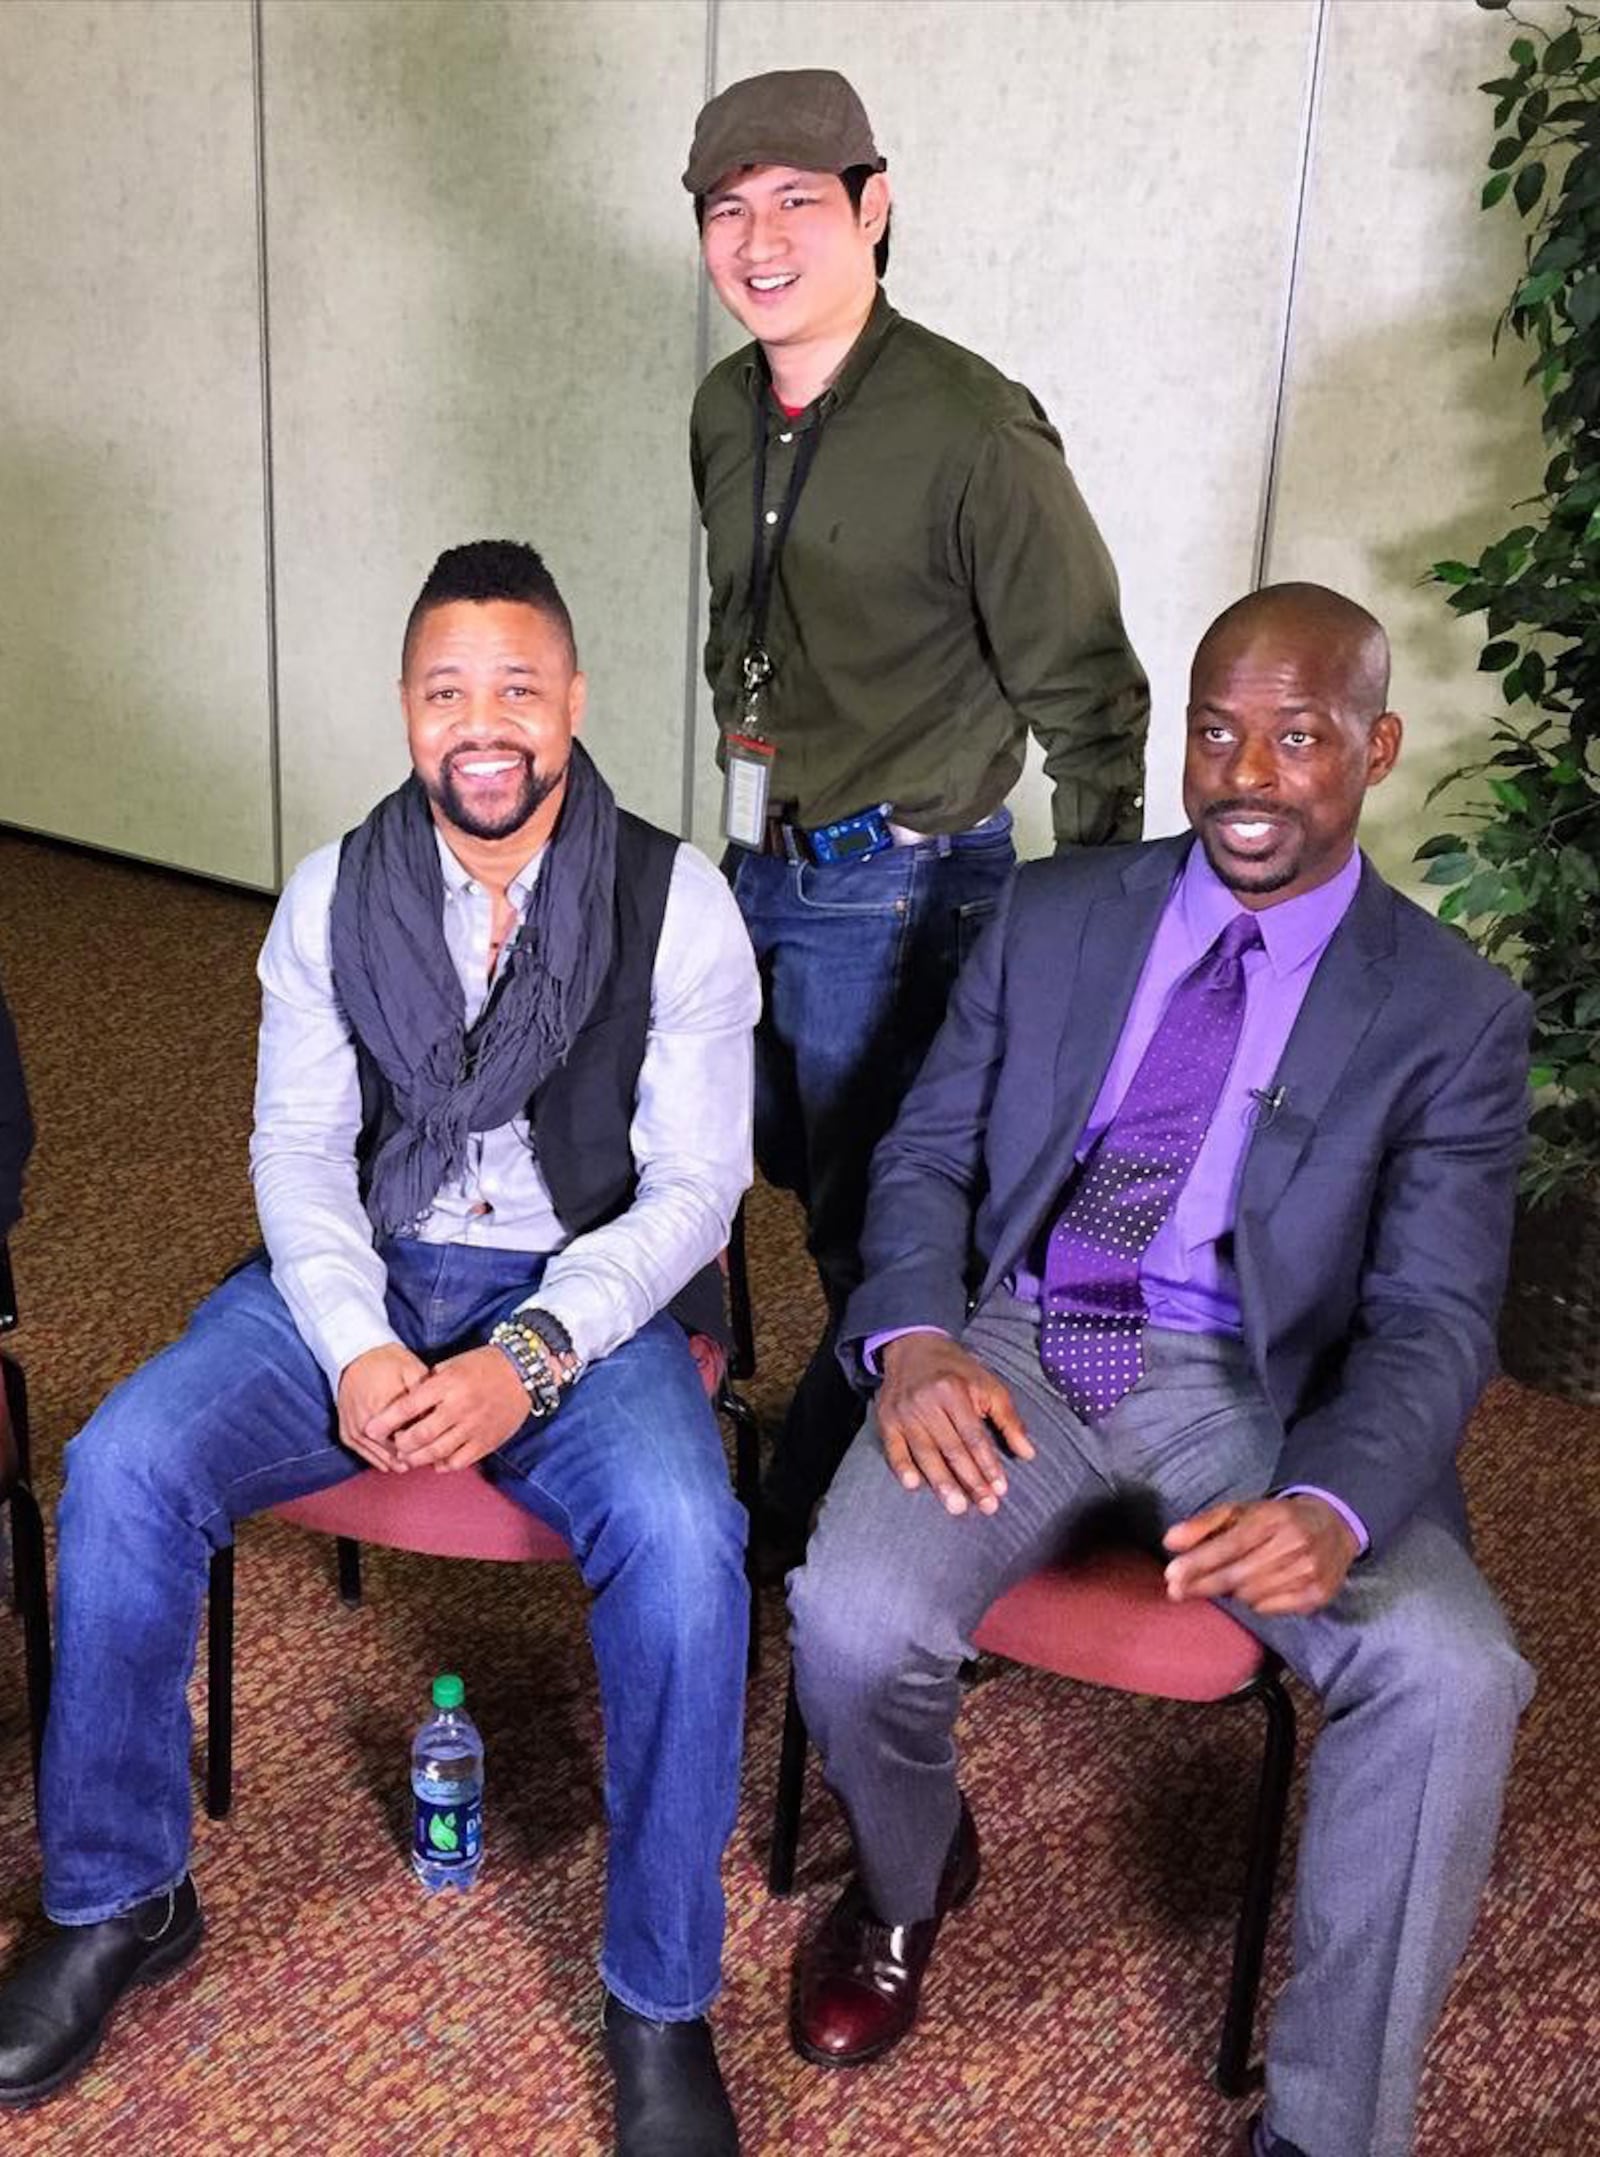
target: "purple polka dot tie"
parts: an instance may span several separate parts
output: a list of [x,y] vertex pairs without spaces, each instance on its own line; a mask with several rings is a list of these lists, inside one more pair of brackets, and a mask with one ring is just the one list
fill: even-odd
[[1041,1361],[1046,1375],[1085,1421],[1104,1417],[1142,1376],[1142,1335],[1146,1314],[1139,1272],[1140,1258],[1166,1219],[1194,1166],[1237,1048],[1245,1007],[1244,953],[1261,945],[1260,927],[1251,914],[1239,913],[1200,960],[1177,984],[1115,1115],[1073,1180],[1047,1243],[1041,1298]]

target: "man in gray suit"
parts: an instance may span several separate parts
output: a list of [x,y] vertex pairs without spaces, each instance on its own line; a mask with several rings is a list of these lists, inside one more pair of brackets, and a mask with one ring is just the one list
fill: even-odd
[[1170,1595],[1219,1598],[1323,1699],[1299,1868],[1294,1963],[1269,2039],[1266,2108],[1248,2136],[1259,2157],[1398,2157],[1409,2148],[1422,2053],[1467,1940],[1491,1856],[1515,1728],[1533,1681],[1469,1552],[1454,1452],[1489,1372],[1526,1111],[1528,1001],[1505,977],[1384,883],[1355,847],[1364,794],[1392,769],[1400,744],[1382,628],[1354,603],[1315,586],[1283,585],[1242,600],[1208,630],[1193,666],[1184,779],[1191,835],[1026,865],[961,977],[944,1029],[874,1166],[861,1287],[845,1313],[844,1348],[882,1386],[791,1586],[800,1702],[854,1833],[859,1875],[800,1957],[793,2036],[808,2059],[843,2066],[879,2056],[909,2030],[942,1918],[977,1884],[978,1836],[956,1782],[957,1672],[984,1610],[1112,1500],[1143,1510],[1164,1537]]

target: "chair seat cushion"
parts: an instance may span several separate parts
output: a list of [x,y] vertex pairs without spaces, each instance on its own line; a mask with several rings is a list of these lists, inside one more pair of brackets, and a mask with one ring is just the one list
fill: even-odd
[[[272,1507],[275,1516],[319,1533],[431,1555],[527,1562],[568,1559],[572,1553],[562,1537],[499,1492],[476,1470],[441,1472],[425,1469],[397,1475],[370,1469],[329,1490]],[[707,1335],[693,1334],[688,1342],[708,1398],[715,1401],[726,1373],[726,1352]]]
[[1066,1565],[1045,1567],[1026,1578],[993,1605],[975,1632],[980,1649],[1085,1682],[1165,1698],[1200,1701],[1221,1699],[1250,1682],[1261,1669],[1265,1652],[1245,1629],[1212,1602],[1172,1603],[1166,1597],[1161,1564],[1140,1550],[1118,1548],[1099,1551]]
[[273,1507],[274,1516],[327,1535],[439,1556],[529,1562],[570,1558],[570,1549],[559,1535],[489,1484],[476,1469],[442,1472],[426,1468],[393,1475],[369,1468],[339,1486]]

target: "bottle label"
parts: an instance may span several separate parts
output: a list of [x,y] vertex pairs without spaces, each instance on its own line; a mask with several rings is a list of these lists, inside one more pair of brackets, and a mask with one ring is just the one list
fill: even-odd
[[417,1859],[441,1868],[465,1869],[478,1861],[482,1846],[482,1796],[448,1802],[437,1802],[417,1796],[414,1804],[414,1849]]

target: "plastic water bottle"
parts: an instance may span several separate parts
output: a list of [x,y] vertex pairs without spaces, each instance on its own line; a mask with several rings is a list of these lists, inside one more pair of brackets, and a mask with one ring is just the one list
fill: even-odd
[[464,1684],[457,1674],[440,1674],[432,1683],[433,1714],[420,1728],[412,1746],[411,1771],[414,1805],[413,1868],[430,1894],[449,1887],[465,1892],[476,1881],[482,1860],[483,1749],[480,1734],[463,1708]]

